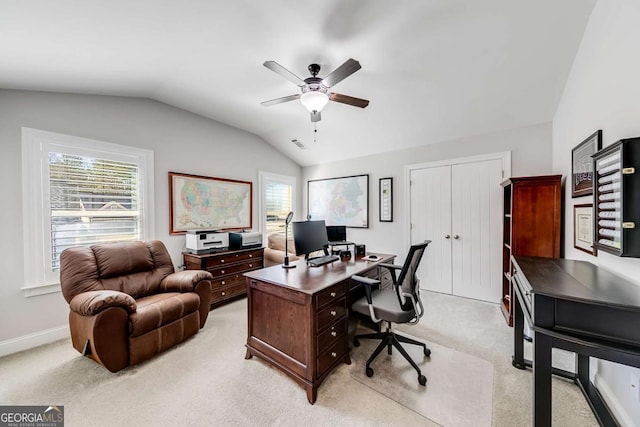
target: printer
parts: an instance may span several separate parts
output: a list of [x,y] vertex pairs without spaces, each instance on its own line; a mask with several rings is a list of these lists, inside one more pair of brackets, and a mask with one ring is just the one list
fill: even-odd
[[203,254],[226,250],[229,248],[229,233],[225,232],[208,231],[198,230],[192,230],[186,232],[186,251],[192,254]]
[[248,231],[243,232],[233,232],[229,233],[229,245],[230,249],[242,249],[257,248],[262,247],[262,236],[260,232]]

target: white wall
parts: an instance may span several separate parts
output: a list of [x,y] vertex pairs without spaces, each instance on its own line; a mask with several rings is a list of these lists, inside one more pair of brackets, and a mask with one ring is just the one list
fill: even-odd
[[[553,122],[553,171],[568,176],[571,172],[571,149],[596,130],[603,129],[603,148],[622,138],[640,136],[640,57],[638,48],[640,41],[640,2],[636,0],[599,0],[592,13]],[[640,370],[599,361],[597,367],[596,383],[610,405],[617,411],[620,421],[628,425],[638,425],[640,418],[640,400],[637,388],[633,397],[630,382],[631,373],[635,371],[640,376]],[[619,258],[600,251],[596,258],[573,248],[572,244],[566,243],[566,258],[586,260],[625,276],[640,285],[640,259]],[[573,204],[592,203],[592,196],[571,199],[570,191],[565,191],[565,242],[573,242]]]
[[[552,169],[551,156],[551,122],[529,127],[514,129],[452,141],[425,145],[420,147],[303,168],[303,196],[302,207],[305,217],[307,210],[307,189],[306,184],[308,180],[364,174],[369,174],[369,229],[348,228],[347,235],[349,240],[366,244],[368,250],[399,255],[399,261],[403,260],[407,250],[405,246],[405,208],[404,167],[408,165],[512,150],[512,176],[521,176],[550,174]],[[393,215],[394,221],[390,223],[378,221],[378,179],[393,176]],[[394,141],[389,141],[391,148]]]
[[0,349],[0,356],[4,348],[19,348],[27,342],[47,341],[47,335],[66,334],[68,306],[60,293],[25,298],[20,290],[23,285],[23,266],[31,261],[23,256],[21,173],[21,126],[28,127],[153,150],[155,163],[155,238],[165,242],[176,266],[181,264],[181,253],[184,247],[184,236],[169,236],[168,183],[168,172],[172,171],[249,181],[253,181],[253,228],[258,229],[258,171],[262,170],[296,177],[300,188],[301,168],[258,136],[149,99],[0,90],[0,199],[3,205],[0,211]]

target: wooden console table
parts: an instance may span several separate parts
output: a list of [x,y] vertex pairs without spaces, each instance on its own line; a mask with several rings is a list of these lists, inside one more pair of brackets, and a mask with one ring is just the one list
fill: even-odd
[[211,283],[211,308],[215,308],[223,304],[242,297],[246,296],[246,282],[243,276],[245,272],[259,269],[263,267],[263,256],[264,248],[255,248],[251,249],[229,250],[205,254],[191,254],[187,252],[183,252],[183,262],[187,269],[192,269],[209,271],[213,276]]
[[[601,425],[610,426],[618,425],[589,377],[589,356],[640,368],[640,328],[630,326],[640,324],[640,287],[593,264],[582,261],[512,256],[514,289],[518,302],[514,308],[514,348],[513,365],[520,369],[533,366],[533,425],[538,426],[551,426],[551,374],[556,373],[574,380],[585,396]],[[552,367],[551,351],[553,347],[576,353],[576,374],[557,370]],[[523,356],[523,329],[525,316],[533,328],[533,361],[528,363]]]
[[248,331],[246,359],[257,356],[290,376],[306,390],[308,400],[312,405],[316,400],[318,387],[332,370],[342,362],[350,364],[348,337],[348,315],[347,298],[352,285],[351,276],[371,274],[379,271],[378,265],[383,262],[392,262],[396,256],[377,254],[379,260],[372,262],[356,258],[344,261],[338,261],[318,267],[307,267],[303,259],[295,262],[296,268],[285,269],[278,265],[246,273],[248,300]]

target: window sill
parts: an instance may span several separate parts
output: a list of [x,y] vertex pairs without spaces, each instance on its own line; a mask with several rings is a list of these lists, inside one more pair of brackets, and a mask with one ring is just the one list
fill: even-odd
[[28,287],[22,287],[21,289],[25,298],[43,295],[52,293],[61,292],[61,288],[59,283],[55,283],[51,284],[48,284],[36,286]]

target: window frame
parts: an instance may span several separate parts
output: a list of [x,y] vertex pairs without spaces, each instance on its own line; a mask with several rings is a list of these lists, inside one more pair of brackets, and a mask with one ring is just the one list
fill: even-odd
[[291,210],[294,211],[294,218],[296,217],[295,212],[296,206],[297,182],[297,178],[293,176],[279,174],[263,171],[259,171],[259,186],[260,190],[259,195],[259,225],[263,240],[263,245],[267,246],[267,232],[266,215],[267,217],[266,208],[266,185],[269,183],[278,183],[292,186],[291,187]]
[[154,202],[154,179],[153,174],[154,166],[153,151],[139,148],[30,128],[22,127],[22,136],[23,243],[24,247],[24,279],[22,288],[25,298],[60,291],[59,272],[51,269],[51,221],[49,171],[49,152],[60,152],[73,155],[88,156],[135,163],[139,167],[140,224],[141,240],[153,239],[155,227]]

